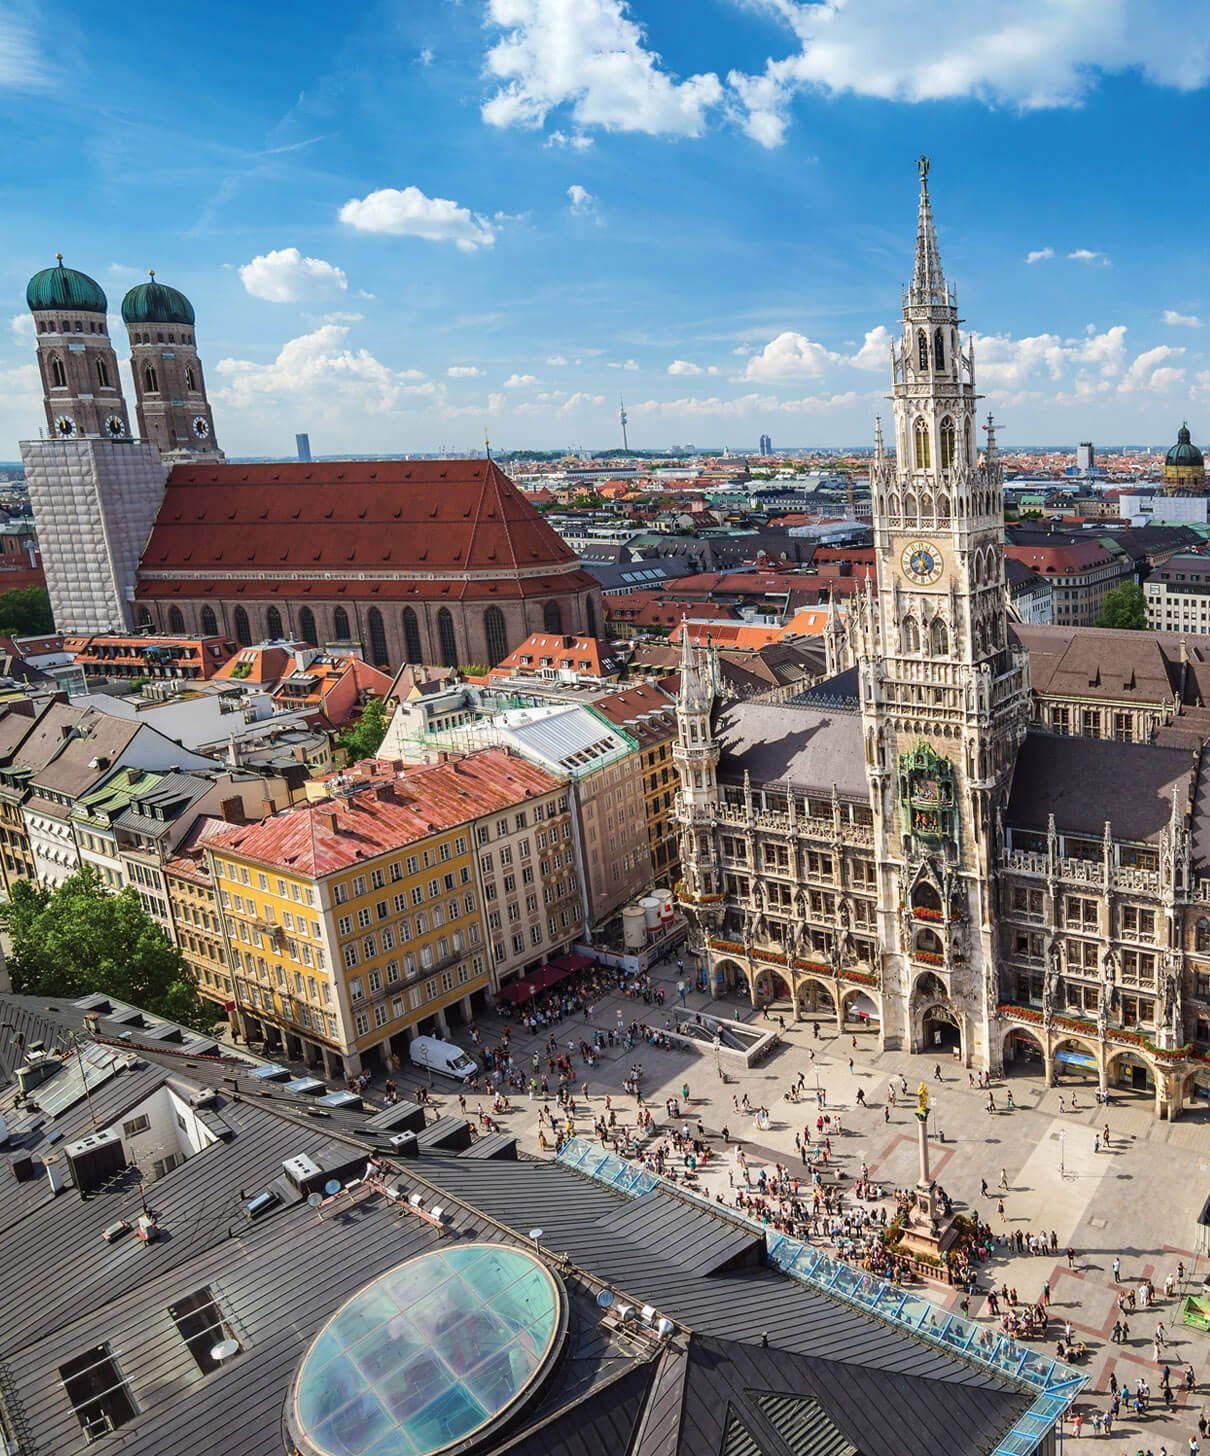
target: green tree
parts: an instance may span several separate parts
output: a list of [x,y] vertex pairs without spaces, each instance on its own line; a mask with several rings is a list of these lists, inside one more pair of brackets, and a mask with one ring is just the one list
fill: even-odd
[[217,1014],[197,997],[195,981],[178,948],[145,910],[132,886],[115,895],[107,891],[94,868],[86,866],[54,890],[23,881],[14,882],[9,900],[0,906],[0,920],[11,939],[9,966],[14,992],[75,999],[91,993],[102,993],[198,1029],[209,1029]]
[[53,631],[53,619],[51,613],[48,591],[40,586],[10,590],[0,594],[0,633],[19,636],[43,635]]
[[1128,630],[1139,630],[1147,628],[1147,619],[1145,595],[1141,587],[1132,581],[1108,593],[1104,599],[1101,612],[1096,621],[1096,626]]
[[339,743],[345,748],[350,764],[375,756],[385,735],[389,719],[389,713],[385,703],[381,698],[372,697],[367,700],[357,721],[342,730],[339,736]]

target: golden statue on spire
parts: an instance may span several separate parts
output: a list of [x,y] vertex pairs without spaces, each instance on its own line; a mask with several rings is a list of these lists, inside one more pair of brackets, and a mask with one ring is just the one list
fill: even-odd
[[930,1106],[930,1102],[929,1089],[922,1080],[918,1087],[917,1094],[917,1113],[922,1116],[927,1117]]
[[922,154],[917,160],[918,171],[922,182],[926,182],[930,164],[930,160],[927,156]]

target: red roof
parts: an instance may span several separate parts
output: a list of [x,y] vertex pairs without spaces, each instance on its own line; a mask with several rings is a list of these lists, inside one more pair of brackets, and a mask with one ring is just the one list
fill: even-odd
[[348,795],[290,809],[248,826],[232,826],[216,834],[210,842],[216,852],[226,851],[267,866],[312,878],[326,876],[422,839],[559,788],[562,781],[533,764],[498,749],[486,749],[467,757],[403,772],[388,782],[355,790]]
[[545,670],[556,670],[597,678],[613,677],[620,671],[621,663],[605,640],[589,636],[557,635],[536,631],[504,658],[489,674],[490,678],[497,681],[538,674]]
[[217,588],[222,595],[297,597],[309,588],[318,597],[371,596],[380,589],[383,596],[533,595],[593,586],[570,549],[492,461],[368,461],[250,465],[198,464],[175,466],[141,561],[139,597],[200,596]]

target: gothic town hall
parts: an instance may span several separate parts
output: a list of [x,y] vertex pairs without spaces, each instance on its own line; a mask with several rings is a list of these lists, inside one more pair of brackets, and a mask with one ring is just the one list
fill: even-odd
[[785,1014],[828,1013],[845,1029],[876,1031],[883,1046],[993,1072],[1019,1060],[1047,1078],[1153,1093],[1156,1114],[1171,1117],[1210,1084],[1210,781],[1200,739],[1192,747],[1055,733],[1032,705],[1029,649],[1010,619],[1005,587],[1002,480],[992,423],[978,430],[974,340],[961,338],[956,290],[943,275],[923,158],[914,269],[904,302],[900,340],[890,350],[894,452],[877,426],[871,488],[878,587],[858,597],[844,627],[833,613],[829,647],[836,674],[787,704],[724,698],[708,650],[683,645],[678,755],[684,876],[680,893],[713,988],[740,988]]

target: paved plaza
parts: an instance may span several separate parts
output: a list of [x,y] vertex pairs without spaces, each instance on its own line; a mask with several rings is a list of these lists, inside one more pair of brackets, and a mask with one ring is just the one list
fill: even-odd
[[[1196,1216],[1210,1184],[1210,1116],[1200,1108],[1173,1124],[1155,1120],[1151,1095],[1116,1093],[1107,1111],[1095,1102],[1092,1082],[1047,1089],[1039,1076],[1018,1075],[992,1081],[995,1111],[952,1057],[937,1058],[879,1051],[874,1035],[838,1036],[834,1022],[787,1021],[781,1044],[764,1063],[747,1071],[734,1059],[721,1059],[730,1081],[721,1081],[713,1052],[607,1047],[591,1072],[575,1052],[580,1087],[587,1072],[588,1102],[576,1093],[576,1131],[589,1138],[608,1094],[620,1122],[634,1125],[637,1102],[621,1088],[635,1061],[642,1063],[644,1100],[662,1128],[670,1125],[664,1102],[689,1084],[688,1121],[702,1124],[716,1153],[698,1179],[699,1190],[730,1197],[729,1180],[743,1181],[734,1148],[742,1145],[751,1177],[777,1161],[804,1176],[794,1137],[808,1120],[815,1135],[816,1085],[825,1090],[828,1112],[840,1116],[843,1132],[832,1139],[833,1161],[851,1180],[866,1162],[871,1179],[896,1187],[911,1186],[918,1174],[915,1087],[926,1080],[933,1104],[930,1128],[932,1173],[961,1210],[975,1210],[1000,1235],[1019,1229],[1056,1234],[1057,1255],[999,1255],[981,1267],[980,1291],[1006,1283],[1027,1303],[1037,1299],[1046,1281],[1052,1293],[1049,1349],[1067,1321],[1089,1348],[1089,1386],[1075,1409],[1084,1413],[1083,1439],[1092,1439],[1091,1414],[1107,1410],[1109,1375],[1133,1388],[1140,1376],[1151,1386],[1151,1411],[1139,1420],[1124,1409],[1111,1435],[1098,1440],[1107,1453],[1187,1453],[1204,1405],[1210,1414],[1210,1338],[1179,1323],[1179,1298],[1198,1289],[1208,1266],[1197,1250]],[[665,964],[654,973],[667,992],[663,1010],[624,995],[608,995],[587,1015],[568,1017],[553,1028],[563,1052],[624,1019],[661,1027],[676,1000],[677,967]],[[530,1153],[538,1154],[541,1099],[513,1093],[510,1108],[494,1115],[484,1094],[467,1096],[468,1115],[484,1109]],[[524,1068],[547,1039],[493,1016],[478,1022],[480,1045],[495,1046],[507,1024],[516,1061]],[[1129,1340],[1112,1342],[1119,1293],[1134,1291],[1145,1277],[1156,1284],[1157,1305],[1129,1312]],[[1165,1412],[1152,1340],[1159,1320],[1165,1325],[1175,1405]],[[745,1003],[690,993],[687,1005],[768,1024]],[[457,1111],[458,1087],[436,1076],[431,1095],[440,1111]],[[396,1078],[402,1098],[413,1096],[426,1079],[407,1066]],[[1163,1297],[1164,1280],[1183,1263],[1185,1277],[1174,1298]],[[930,1284],[930,1298],[956,1307],[961,1292]],[[734,1104],[746,1095],[753,1108],[768,1108],[768,1119],[742,1114]],[[1193,1365],[1197,1384],[1192,1398],[1182,1392],[1184,1363]],[[789,1102],[784,1094],[803,1072],[805,1100]],[[998,1328],[980,1293],[970,1311]],[[1096,1134],[1109,1123],[1109,1151],[1095,1151]],[[893,1078],[898,1096],[887,1120],[887,1090]],[[381,1100],[381,1077],[366,1097]],[[483,1060],[460,1028],[459,1041]],[[722,1127],[730,1132],[731,1151],[724,1151]],[[1114,1282],[1113,1259],[1120,1259],[1120,1283]],[[909,1096],[897,1090],[906,1076]]]

